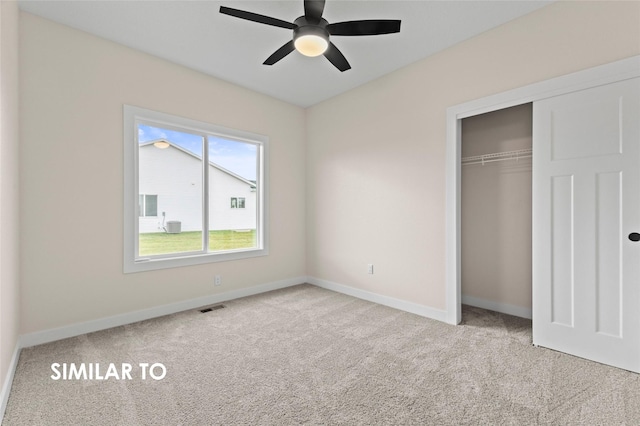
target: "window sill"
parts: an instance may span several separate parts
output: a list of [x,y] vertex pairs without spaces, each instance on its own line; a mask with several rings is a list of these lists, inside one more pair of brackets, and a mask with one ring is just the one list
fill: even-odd
[[268,255],[268,249],[264,248],[262,249],[251,249],[239,250],[215,253],[206,253],[167,258],[147,258],[136,260],[124,259],[124,273],[132,273],[173,268],[219,262],[238,260]]

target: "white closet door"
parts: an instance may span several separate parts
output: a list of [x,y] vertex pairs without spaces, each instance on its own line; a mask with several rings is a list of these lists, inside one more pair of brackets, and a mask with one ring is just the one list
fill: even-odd
[[633,241],[640,232],[640,78],[632,79],[535,102],[533,119],[533,344],[542,346],[640,373],[640,241]]

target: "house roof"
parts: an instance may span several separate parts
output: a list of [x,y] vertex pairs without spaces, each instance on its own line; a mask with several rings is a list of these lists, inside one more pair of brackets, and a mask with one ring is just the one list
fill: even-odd
[[[144,147],[151,146],[158,142],[164,142],[168,143],[170,148],[173,148],[200,161],[203,159],[201,157],[194,153],[177,145],[166,139],[156,139],[139,144],[139,147]],[[213,162],[209,161],[209,165],[247,184],[252,188],[256,188],[256,181],[248,180],[237,174]]]

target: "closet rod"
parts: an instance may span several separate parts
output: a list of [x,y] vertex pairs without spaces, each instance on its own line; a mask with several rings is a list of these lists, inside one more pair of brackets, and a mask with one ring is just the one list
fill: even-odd
[[532,149],[525,149],[521,150],[517,150],[474,156],[466,157],[462,158],[461,161],[462,165],[483,164],[500,161],[511,160],[516,160],[528,158],[532,158]]

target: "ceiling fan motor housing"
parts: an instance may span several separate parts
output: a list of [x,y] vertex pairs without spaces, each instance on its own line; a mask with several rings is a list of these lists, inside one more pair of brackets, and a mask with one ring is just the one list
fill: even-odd
[[[305,16],[301,16],[294,21],[296,27],[293,31],[293,41],[296,42],[300,37],[311,36],[319,37],[324,40],[328,45],[329,37],[329,33],[325,27],[329,24],[325,19],[321,18],[318,20],[308,20]],[[321,52],[317,54],[323,53]]]

